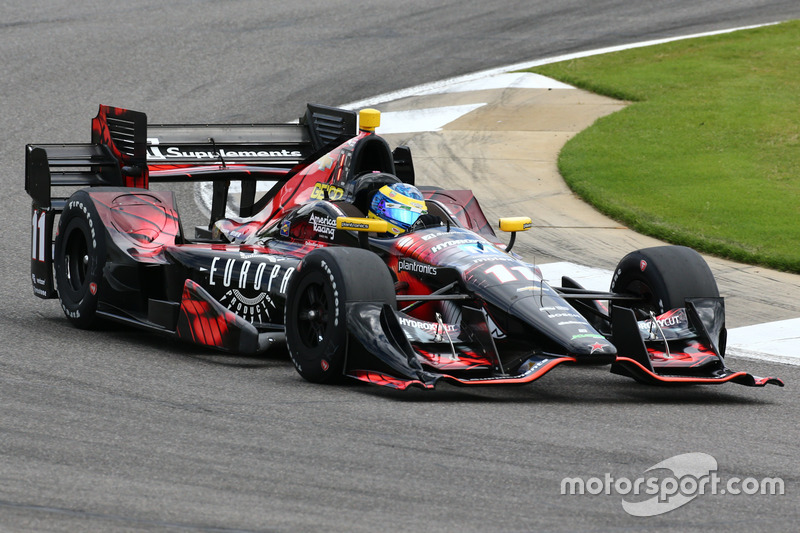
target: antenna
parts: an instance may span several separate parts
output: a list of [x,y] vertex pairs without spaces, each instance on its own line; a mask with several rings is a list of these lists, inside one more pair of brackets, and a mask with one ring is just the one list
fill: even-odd
[[217,154],[221,162],[223,168],[227,168],[226,163],[223,157],[222,152],[218,149],[214,139],[213,137],[209,137],[208,139],[210,143],[211,143],[214,150]]

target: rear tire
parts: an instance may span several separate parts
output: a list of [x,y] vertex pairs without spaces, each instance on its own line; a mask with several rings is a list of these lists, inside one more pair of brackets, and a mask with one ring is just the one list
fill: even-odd
[[719,291],[713,274],[704,259],[693,249],[682,246],[661,246],[634,251],[625,256],[618,264],[611,283],[611,293],[631,293],[644,297],[644,302],[631,305],[623,303],[617,305],[633,309],[639,320],[649,317],[650,311],[659,315],[671,309],[685,307],[685,299],[692,297],[719,297]]
[[70,197],[59,221],[58,231],[55,241],[54,261],[56,282],[59,298],[63,311],[72,324],[81,329],[88,329],[96,325],[96,313],[102,279],[102,273],[106,260],[105,230],[97,210],[88,194],[84,191],[78,191]]
[[293,363],[299,374],[308,381],[318,383],[330,383],[342,379],[347,352],[348,334],[346,320],[346,302],[375,302],[396,306],[396,297],[391,276],[385,263],[373,252],[357,248],[321,248],[311,252],[303,259],[289,284],[285,314],[287,347]]

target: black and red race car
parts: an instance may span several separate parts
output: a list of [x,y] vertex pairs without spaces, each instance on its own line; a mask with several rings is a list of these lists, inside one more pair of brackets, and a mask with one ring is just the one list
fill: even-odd
[[[549,287],[536,267],[511,251],[516,232],[530,228],[530,218],[501,218],[498,229],[511,232],[509,245],[501,242],[470,191],[420,187],[426,211],[407,232],[390,233],[387,221],[367,217],[373,197],[387,186],[416,182],[409,148],[392,148],[374,131],[380,116],[375,110],[353,111],[310,105],[297,124],[229,125],[150,125],[143,113],[103,106],[93,120],[90,144],[33,144],[26,147],[26,190],[33,199],[31,267],[34,294],[44,299],[58,297],[66,317],[79,328],[90,328],[99,320],[113,320],[229,352],[254,354],[285,345],[298,372],[312,382],[329,382],[345,377],[401,389],[413,386],[432,389],[440,380],[459,385],[518,384],[532,382],[562,363],[610,365],[611,371],[645,383],[666,384],[734,382],[755,387],[782,381],[729,370],[724,363],[726,333],[723,303],[712,273],[700,255],[687,247],[667,246],[634,251],[621,259],[608,292],[589,291],[565,276],[560,287]],[[188,237],[183,230],[173,193],[149,187],[157,182],[211,182],[211,220]],[[225,217],[230,196],[236,196],[240,216]]]

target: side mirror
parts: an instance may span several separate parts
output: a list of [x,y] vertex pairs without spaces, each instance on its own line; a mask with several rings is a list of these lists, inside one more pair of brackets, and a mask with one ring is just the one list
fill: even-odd
[[381,219],[354,217],[337,217],[336,222],[336,229],[343,230],[349,230],[359,232],[359,243],[362,248],[368,249],[368,232],[385,233],[389,231],[389,223]]
[[389,224],[386,220],[372,218],[350,217],[337,217],[336,222],[336,229],[351,230],[361,232],[370,232],[385,233],[389,231]]
[[499,229],[502,231],[511,233],[511,238],[505,250],[507,253],[511,250],[515,242],[516,232],[521,231],[526,231],[532,227],[532,221],[530,217],[507,217],[499,219]]

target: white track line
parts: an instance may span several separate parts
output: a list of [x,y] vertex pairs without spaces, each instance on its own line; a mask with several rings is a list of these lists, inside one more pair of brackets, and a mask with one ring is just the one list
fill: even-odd
[[646,41],[579,52],[508,65],[461,76],[386,93],[341,106],[348,109],[356,109],[368,107],[395,100],[422,95],[448,92],[451,87],[461,84],[498,76],[547,64],[636,48],[651,46],[681,40],[711,36],[778,24],[779,22],[762,24],[668,38]]
[[384,135],[396,133],[410,133],[438,131],[445,125],[485,105],[485,103],[473,104],[394,112],[384,112],[381,116],[382,127],[377,128],[376,132]]

